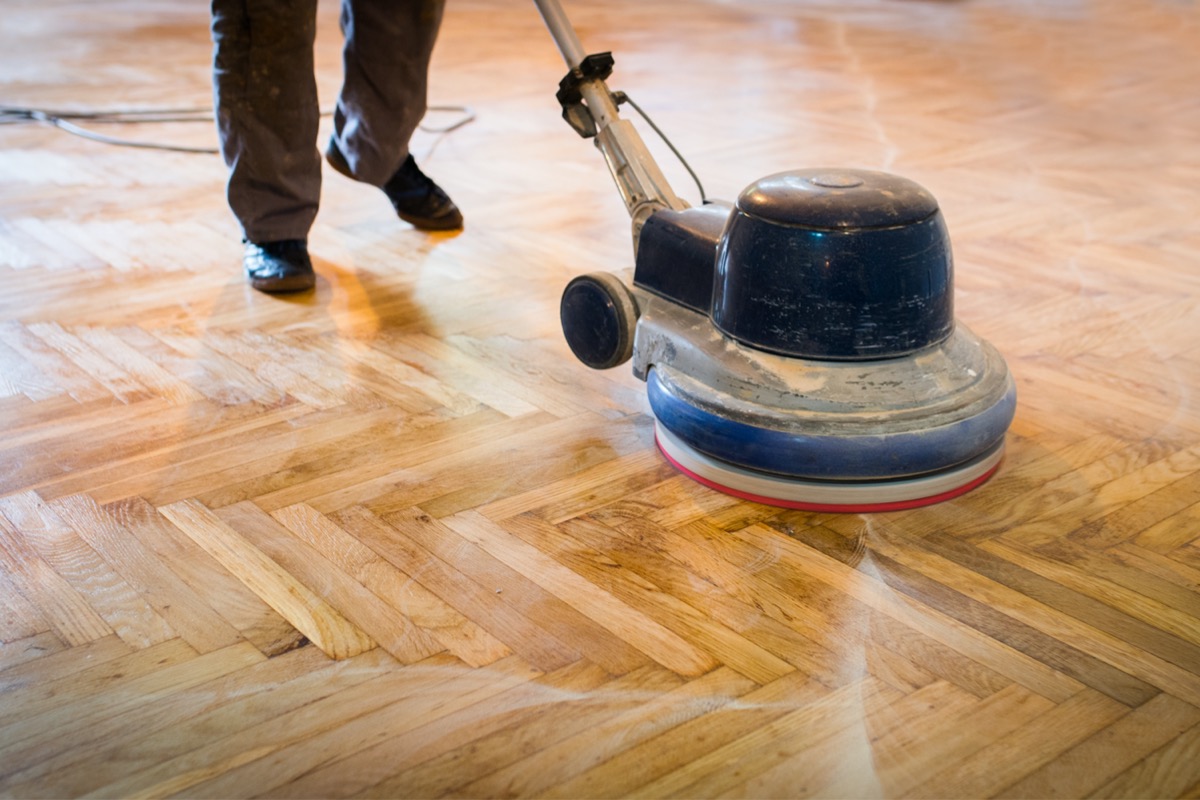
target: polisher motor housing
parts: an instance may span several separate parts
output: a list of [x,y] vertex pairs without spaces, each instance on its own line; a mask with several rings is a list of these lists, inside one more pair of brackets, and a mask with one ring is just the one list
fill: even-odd
[[639,230],[632,290],[610,273],[577,277],[564,290],[561,311],[564,333],[575,354],[590,367],[607,368],[633,358],[634,374],[646,381],[663,453],[693,477],[724,491],[779,505],[834,510],[879,510],[922,505],[962,493],[984,481],[995,470],[1015,407],[1015,389],[1005,363],[995,349],[953,320],[953,260],[945,222],[933,196],[914,182],[884,173],[856,170],[808,170],[773,174],[745,188],[734,204],[654,212]]

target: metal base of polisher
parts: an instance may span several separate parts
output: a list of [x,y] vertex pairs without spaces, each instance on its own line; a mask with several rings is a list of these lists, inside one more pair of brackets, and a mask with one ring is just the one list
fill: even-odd
[[710,488],[739,498],[773,506],[821,512],[866,513],[902,510],[940,503],[966,493],[986,482],[998,469],[1004,450],[1003,442],[964,464],[936,473],[909,478],[851,482],[802,479],[752,471],[719,461],[692,448],[656,421],[655,435],[658,448],[670,463],[690,478]]

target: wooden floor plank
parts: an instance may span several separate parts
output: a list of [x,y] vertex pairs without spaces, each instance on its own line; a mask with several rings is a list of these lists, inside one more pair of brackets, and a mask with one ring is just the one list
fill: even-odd
[[300,504],[275,511],[272,515],[291,531],[351,575],[373,593],[410,619],[460,659],[474,667],[485,666],[512,653],[508,648],[485,631],[350,534],[310,507]]
[[410,778],[392,778],[429,763],[428,772],[444,777],[456,775],[458,770],[434,768],[432,762],[478,765],[486,760],[486,754],[480,753],[480,745],[502,730],[509,737],[512,730],[540,719],[558,703],[571,703],[613,680],[604,670],[586,661],[579,661],[515,686],[388,738],[343,759],[308,771],[269,793],[278,797],[349,797],[368,791],[411,792]]
[[1178,737],[1149,755],[1094,792],[1089,796],[1101,798],[1132,797],[1141,795],[1184,796],[1194,788],[1195,775],[1193,766],[1200,757],[1200,726],[1193,726]]
[[[268,786],[308,772],[323,764],[395,736],[401,735],[418,725],[500,694],[516,685],[532,680],[540,674],[516,657],[510,657],[479,672],[455,668],[430,670],[433,674],[423,683],[421,674],[407,680],[403,689],[381,680],[372,697],[360,697],[357,704],[335,696],[321,710],[311,706],[293,713],[297,724],[291,727],[291,741],[283,740],[287,747],[274,747],[261,758],[238,766],[193,787],[192,791],[202,795],[225,796],[236,793],[242,785]],[[280,742],[280,736],[274,734],[268,740]],[[351,688],[346,694],[362,694]],[[306,727],[321,726],[305,732]],[[332,725],[340,719],[343,725]]]
[[[177,638],[152,647],[129,651],[102,659],[85,669],[76,669],[73,673],[56,675],[51,671],[48,678],[7,703],[0,717],[0,723],[8,727],[26,725],[30,719],[45,714],[58,714],[63,717],[70,716],[66,712],[75,705],[83,706],[92,701],[100,702],[104,695],[96,688],[139,680],[160,670],[190,662],[197,653],[189,646]],[[105,649],[98,645],[88,650],[105,655]],[[19,739],[6,739],[8,746],[19,744]],[[35,726],[29,725],[30,730],[38,730]]]
[[405,535],[444,561],[454,564],[481,585],[492,586],[509,603],[557,638],[577,649],[581,655],[614,675],[621,675],[645,664],[649,658],[630,641],[603,624],[605,617],[594,604],[580,603],[577,597],[564,597],[542,582],[529,581],[503,553],[499,555],[480,540],[496,530],[481,531],[481,526],[491,526],[490,522],[476,515],[465,517],[459,515],[442,521],[434,519],[420,509],[415,508],[389,515],[385,519]]
[[743,775],[756,774],[800,753],[824,738],[850,730],[860,739],[863,734],[857,726],[858,716],[854,710],[875,699],[882,686],[869,681],[867,685],[853,684],[841,688],[810,704],[788,713],[677,769],[640,787],[629,796],[636,797],[716,795],[735,788]]
[[167,520],[152,506],[140,498],[108,504],[104,508],[124,529],[157,557],[182,583],[203,596],[205,600],[221,618],[228,622],[245,638],[269,656],[285,652],[303,643],[303,635],[235,576],[224,568],[186,534]]
[[[822,559],[818,552],[800,553],[802,561],[784,555],[784,550],[794,550],[793,546],[780,542],[782,561],[789,562],[799,572],[838,588],[903,624],[909,625],[1001,674],[1019,682],[1039,694],[1055,699],[1065,699],[1084,686],[1077,680],[991,638],[982,636],[968,625],[914,604],[920,602],[900,592],[892,592],[885,581],[850,570],[828,559]],[[740,537],[744,535],[753,543],[763,544],[763,536],[770,535],[756,526],[750,526],[735,533]]]
[[569,643],[563,642],[506,603],[496,588],[481,585],[456,567],[439,559],[418,543],[402,535],[400,531],[362,507],[353,507],[333,516],[335,522],[406,574],[420,573],[426,589],[470,620],[486,620],[489,633],[539,669],[551,671],[578,660],[579,654]]
[[195,687],[263,661],[263,655],[249,643],[243,642],[228,648],[182,660],[169,668],[160,668],[130,681],[123,681],[122,690],[78,699],[74,702],[6,726],[4,737],[15,744],[4,747],[0,754],[13,773],[33,767],[66,752],[78,753],[95,744],[110,742],[112,737],[130,729],[139,729],[162,719],[160,715],[171,697],[189,692]]
[[[1058,762],[1044,766],[997,795],[1001,797],[1025,797],[1034,795],[1046,797],[1079,796],[1089,793],[1156,750],[1200,721],[1200,709],[1163,694],[1111,724],[1066,752]],[[1063,770],[1061,763],[1080,765],[1078,769]]]
[[[408,145],[416,163],[455,199],[467,221],[462,231],[426,232],[401,221],[379,189],[324,169],[319,212],[306,238],[317,278],[313,291],[274,296],[250,288],[241,265],[243,232],[227,204],[228,167],[218,155],[115,146],[71,135],[24,112],[196,109],[195,121],[75,121],[98,132],[145,142],[214,147],[211,8],[179,0],[137,5],[45,0],[7,4],[0,69],[0,689],[0,796],[790,797],[1200,797],[1200,281],[1200,148],[1200,26],[1189,3],[696,0],[562,0],[586,51],[615,53],[609,88],[636,98],[687,159],[704,188],[627,102],[619,108],[686,203],[733,202],[759,177],[809,167],[881,170],[913,179],[935,197],[953,242],[955,319],[1002,353],[1018,395],[998,472],[970,493],[930,506],[873,514],[777,508],[718,492],[687,477],[659,453],[646,385],[627,365],[594,371],[578,363],[562,333],[562,289],[578,274],[608,272],[629,280],[646,263],[603,154],[564,125],[554,93],[567,69],[534,5],[472,0],[446,4],[429,76],[429,114]],[[339,2],[319,0],[312,69],[322,109],[334,108],[345,73]],[[324,114],[313,146],[320,148],[340,122]],[[723,247],[719,279],[738,269],[737,251]],[[718,367],[753,349],[727,340]],[[654,346],[687,350],[683,335]]]
[[180,583],[161,561],[106,510],[87,497],[77,495],[55,501],[45,508],[67,523],[141,596],[151,603],[155,616],[161,617],[166,626],[202,653],[231,646],[243,640],[238,631],[215,612],[204,598],[192,587]]
[[333,658],[348,658],[375,647],[375,642],[278,564],[203,505],[195,501],[184,501],[160,509],[164,516],[237,577],[313,642]]
[[[351,660],[331,661],[316,647],[305,647],[252,665],[240,671],[217,678],[160,704],[160,714],[145,720],[135,736],[97,741],[91,746],[75,748],[13,776],[12,793],[51,793],[61,796],[76,795],[115,783],[210,744],[215,737],[225,737],[301,706],[365,682],[383,670],[394,668],[394,661],[380,648]],[[282,684],[303,689],[296,693],[277,691]]]
[[418,627],[397,609],[387,604],[372,592],[252,503],[246,502],[219,509],[215,515],[237,532],[250,544],[306,586],[320,586],[322,600],[382,647],[401,663],[408,664],[418,662],[446,650],[439,642]]
[[[466,784],[491,774],[541,750],[589,730],[614,714],[642,704],[648,697],[675,690],[682,682],[678,676],[656,665],[650,665],[602,685],[599,691],[574,693],[551,703],[525,725],[511,724],[395,775],[373,786],[362,795],[370,797],[387,797],[399,794],[421,796],[470,793]],[[596,696],[609,698],[607,702],[594,702]]]
[[87,599],[32,549],[13,525],[0,516],[0,566],[9,577],[8,582],[24,601],[35,604],[59,636],[73,646],[82,645],[113,633],[112,627],[93,607]]
[[[711,655],[637,609],[628,605],[624,598],[604,592],[585,576],[562,564],[525,540],[479,516],[455,518],[452,522],[452,529],[494,557],[522,573],[538,575],[541,584],[561,600],[626,641],[632,642],[647,655],[670,669],[684,675],[700,675],[716,665]],[[530,560],[536,562],[536,570],[531,568]]]
[[749,680],[728,668],[720,668],[678,688],[649,699],[630,711],[593,724],[586,729],[460,788],[459,792],[479,796],[495,796],[501,794],[532,796],[605,760],[682,723],[732,702],[756,685]]

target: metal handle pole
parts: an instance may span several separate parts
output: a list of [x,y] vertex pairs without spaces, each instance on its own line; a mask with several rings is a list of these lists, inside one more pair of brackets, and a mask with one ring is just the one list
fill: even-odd
[[[630,122],[619,118],[618,106],[603,79],[592,78],[579,81],[578,89],[596,129],[595,140],[604,157],[632,219],[635,250],[641,228],[647,218],[660,208],[682,209],[688,207],[674,192]],[[588,56],[558,0],[534,0],[569,69],[575,71]]]
[[567,18],[558,0],[534,0],[545,23],[557,45],[569,69],[576,69],[587,54],[584,49],[573,27]]

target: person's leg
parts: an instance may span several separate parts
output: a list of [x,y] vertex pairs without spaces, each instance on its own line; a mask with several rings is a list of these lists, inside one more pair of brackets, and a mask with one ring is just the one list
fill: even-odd
[[318,209],[322,165],[316,143],[319,112],[315,80],[313,49],[316,25],[316,0],[212,0],[213,78],[217,125],[222,154],[230,171],[227,187],[228,202],[241,226],[247,244],[242,265],[253,288],[268,292],[292,292],[310,289],[316,282],[305,241]]
[[439,187],[420,172],[409,153],[409,140],[426,112],[428,68],[443,13],[444,0],[403,0],[397,3],[378,0],[343,0],[341,21],[345,40],[343,53],[344,81],[334,112],[334,130],[326,156],[332,166],[352,178],[382,188],[401,217],[419,227],[443,229],[460,227],[462,219],[456,207]]
[[374,0],[342,0],[342,27],[345,38],[343,53],[344,82],[335,108],[333,141],[356,179],[380,187],[392,177],[407,157],[410,138],[426,112],[428,68],[443,13],[443,0],[404,0],[397,2]]
[[249,242],[258,243],[305,239],[317,213],[321,182],[321,164],[316,142],[319,116],[313,53],[316,25],[316,0],[212,0],[213,76],[217,123],[222,154],[230,170],[227,199]]

